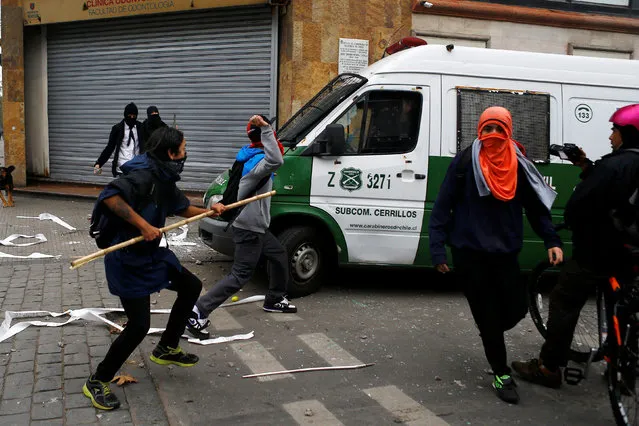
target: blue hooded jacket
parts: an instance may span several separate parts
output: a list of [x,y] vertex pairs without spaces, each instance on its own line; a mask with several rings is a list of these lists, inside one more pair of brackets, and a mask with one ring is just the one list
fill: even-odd
[[246,175],[265,157],[265,151],[261,148],[256,148],[249,145],[244,145],[236,155],[236,160],[244,163],[242,174],[242,178]]
[[[98,198],[98,203],[115,195],[120,195],[139,214],[151,225],[158,228],[165,226],[166,216],[184,211],[191,203],[176,186],[179,176],[165,167],[147,153],[135,157],[121,167],[124,174],[107,185]],[[161,290],[169,286],[169,267],[181,272],[182,266],[174,253],[167,248],[159,247],[160,239],[149,242],[145,241],[123,249],[107,254],[104,261],[107,281],[111,293],[122,298],[140,298]],[[139,230],[128,223],[121,227],[113,241],[112,245],[140,235]]]

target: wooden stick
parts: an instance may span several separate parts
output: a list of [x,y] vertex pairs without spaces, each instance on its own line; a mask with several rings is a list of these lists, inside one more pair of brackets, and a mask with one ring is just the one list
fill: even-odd
[[[71,262],[71,269],[73,270],[107,254],[140,242],[144,240],[144,236],[139,236],[98,251],[86,256],[80,258]],[[215,211],[207,211],[207,212],[185,219],[171,225],[160,228],[160,232],[164,233],[184,225],[204,218],[213,215]],[[270,197],[275,195],[276,191],[272,191],[258,195],[227,205],[226,210],[234,209],[258,200]]]
[[247,375],[244,375],[243,378],[251,378],[260,377],[293,373],[305,372],[320,371],[335,370],[358,369],[367,367],[375,365],[375,363],[369,363],[365,364],[362,364],[346,366],[319,367],[311,368],[305,368],[299,369],[270,372]]

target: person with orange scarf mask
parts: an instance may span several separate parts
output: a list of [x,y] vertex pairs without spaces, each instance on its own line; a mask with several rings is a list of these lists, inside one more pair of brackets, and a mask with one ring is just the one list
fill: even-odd
[[518,256],[523,244],[523,210],[534,230],[543,239],[551,263],[558,264],[563,258],[560,240],[551,222],[550,210],[556,194],[545,183],[533,164],[522,153],[523,147],[512,139],[512,120],[510,112],[502,107],[490,107],[481,114],[477,130],[479,136],[468,149],[472,151],[463,178],[458,177],[457,169],[464,152],[458,154],[450,164],[432,211],[429,227],[431,258],[438,271],[444,273],[449,271],[445,244],[450,245],[457,274],[460,279],[474,319],[479,329],[486,357],[494,374],[493,386],[499,398],[510,403],[517,403],[519,398],[507,359],[504,332],[514,327],[526,315],[527,307],[524,281],[520,279]]

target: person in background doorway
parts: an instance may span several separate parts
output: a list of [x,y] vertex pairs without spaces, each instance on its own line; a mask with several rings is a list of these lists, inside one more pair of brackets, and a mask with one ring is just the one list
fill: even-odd
[[[167,124],[162,121],[158,108],[155,106],[149,106],[147,109],[147,117],[144,121],[141,126],[143,134],[142,140],[148,140],[154,131],[162,127],[167,127]],[[144,146],[142,146],[139,153],[144,153]]]
[[122,173],[121,168],[122,165],[140,153],[140,149],[143,144],[141,128],[142,124],[137,120],[138,112],[137,106],[133,103],[129,103],[124,110],[124,119],[112,127],[108,142],[98,159],[94,165],[94,174],[98,175],[102,173],[102,167],[109,159],[115,152],[112,163],[112,174],[115,177]]
[[527,313],[525,285],[520,278],[518,256],[523,244],[523,209],[535,232],[543,239],[551,264],[562,262],[561,242],[551,222],[550,209],[556,196],[532,163],[521,153],[512,137],[512,119],[509,111],[501,107],[490,107],[481,114],[477,130],[478,137],[471,146],[457,155],[450,164],[433,208],[429,229],[432,262],[440,273],[450,272],[445,245],[450,244],[456,273],[461,282],[474,319],[479,330],[485,353],[494,375],[493,386],[499,398],[510,403],[519,403],[519,397],[507,360],[504,332],[515,326]]

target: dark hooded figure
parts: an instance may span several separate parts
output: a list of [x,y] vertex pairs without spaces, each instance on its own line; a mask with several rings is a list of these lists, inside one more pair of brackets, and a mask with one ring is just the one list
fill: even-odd
[[[155,106],[149,106],[147,109],[147,117],[142,124],[143,140],[148,140],[153,132],[159,128],[163,127],[167,127],[167,124],[163,122],[160,116],[158,108]],[[140,153],[146,152],[145,151],[144,147],[141,147]]]
[[144,141],[141,122],[137,121],[138,111],[137,106],[133,103],[129,103],[124,110],[124,119],[112,127],[108,143],[97,160],[94,165],[94,174],[101,174],[103,166],[115,151],[112,164],[112,173],[114,177],[122,173],[121,166],[135,156],[139,154]]

